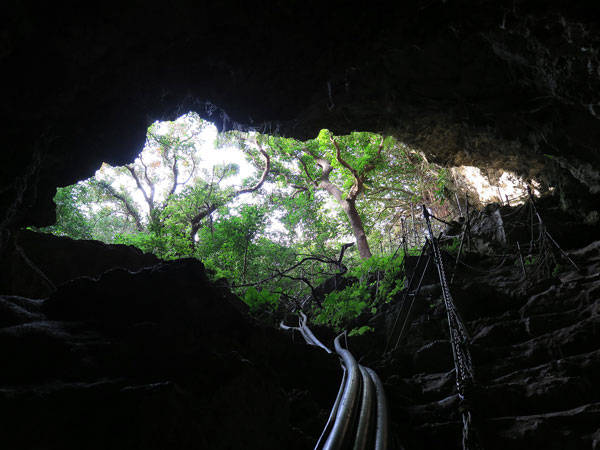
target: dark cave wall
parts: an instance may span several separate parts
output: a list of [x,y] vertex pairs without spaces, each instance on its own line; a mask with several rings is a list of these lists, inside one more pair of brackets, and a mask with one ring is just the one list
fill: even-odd
[[[91,175],[103,161],[119,165],[133,159],[143,146],[147,126],[156,119],[169,119],[193,109],[222,129],[246,128],[310,139],[324,126],[339,134],[357,129],[390,132],[425,152],[432,160],[445,165],[469,164],[514,170],[528,176],[548,176],[586,195],[600,191],[599,154],[600,75],[598,10],[592,2],[425,1],[352,7],[344,2],[275,2],[271,5],[181,1],[156,7],[138,1],[115,7],[75,3],[38,5],[16,1],[8,4],[3,18],[0,54],[3,71],[1,115],[5,129],[0,177],[0,228],[7,230],[26,225],[47,225],[53,221],[53,189]],[[543,154],[552,155],[553,170],[548,170]]]
[[[4,130],[0,169],[0,250],[0,259],[15,272],[5,271],[7,283],[21,282],[30,291],[13,293],[52,300],[33,300],[15,295],[0,295],[0,347],[9,359],[0,377],[14,389],[3,389],[8,442],[21,441],[14,447],[131,448],[133,442],[152,448],[234,448],[238,425],[251,444],[237,442],[245,448],[306,448],[318,437],[336,390],[337,362],[250,321],[229,291],[209,283],[200,263],[193,261],[159,264],[130,249],[76,242],[70,254],[64,241],[45,247],[32,236],[30,247],[18,241],[34,264],[12,265],[6,256],[16,248],[15,228],[53,222],[55,189],[91,175],[103,161],[116,165],[131,161],[143,147],[147,124],[193,110],[223,129],[250,128],[308,139],[324,126],[339,134],[358,129],[393,133],[443,166],[469,164],[496,170],[504,168],[557,185],[563,207],[587,212],[597,207],[600,89],[598,8],[594,2],[433,0],[350,7],[347,2],[277,2],[266,4],[180,0],[158,7],[136,1],[112,7],[74,2],[42,5],[17,0],[6,2],[0,18],[1,116]],[[496,318],[481,316],[472,336],[502,348],[494,353],[481,346],[490,375],[494,364],[517,360],[517,390],[529,390],[529,363],[551,362],[532,374],[551,375],[556,391],[581,393],[582,414],[565,413],[562,428],[529,415],[567,406],[553,401],[553,390],[536,383],[537,392],[508,396],[510,410],[487,407],[491,397],[500,407],[513,387],[499,388],[499,379],[481,400],[493,431],[504,430],[503,440],[489,433],[496,446],[511,447],[516,440],[532,449],[531,441],[567,448],[554,435],[574,434],[570,420],[577,420],[586,432],[598,434],[598,365],[597,275],[598,245],[588,248],[594,259],[585,277],[562,283],[554,279],[537,298],[558,314],[547,337],[512,350],[491,338],[503,328],[516,339],[532,337],[527,309],[518,304]],[[499,305],[486,282],[473,291],[471,305]],[[442,383],[427,377],[418,387],[437,384],[441,399],[455,383],[446,375]],[[50,287],[33,285],[34,265],[46,273]],[[388,378],[391,398],[404,397],[405,381],[395,384]],[[446,421],[448,407],[432,404],[433,419]],[[431,437],[426,407],[414,421],[423,421],[424,434]],[[225,406],[208,415],[201,409],[224,401]],[[554,352],[567,351],[557,371]],[[437,354],[417,351],[415,363],[424,358]],[[594,381],[579,391],[580,377]],[[90,444],[98,429],[110,430]],[[119,265],[138,272],[105,269]],[[128,439],[115,443],[124,427]],[[587,353],[569,360],[578,348]],[[561,308],[573,305],[577,308],[565,314]],[[127,251],[131,265],[123,264]]]

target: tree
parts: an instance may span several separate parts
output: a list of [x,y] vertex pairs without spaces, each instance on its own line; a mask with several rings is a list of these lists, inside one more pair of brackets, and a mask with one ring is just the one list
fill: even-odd
[[[170,197],[183,187],[198,180],[200,159],[198,145],[199,138],[208,123],[191,113],[173,122],[155,123],[149,127],[145,148],[133,163],[120,167],[112,167],[104,164],[93,181],[108,196],[113,198],[126,216],[133,219],[139,232],[144,231],[147,226],[154,227],[160,226],[160,213],[168,203]],[[145,205],[142,206],[133,199],[133,194],[136,190]]]
[[261,262],[257,260],[265,244],[259,240],[268,222],[269,210],[262,205],[255,204],[253,205],[243,205],[233,210],[220,211],[219,217],[212,223],[211,227],[204,227],[199,234],[196,255],[205,262],[209,268],[215,270],[222,276],[233,279],[237,282],[246,282],[248,278],[256,279],[261,269]]
[[[322,130],[315,140],[302,143],[288,139],[274,139],[273,144],[283,159],[277,170],[290,186],[297,191],[311,192],[315,189],[322,189],[334,198],[345,214],[356,242],[361,258],[366,259],[372,256],[362,218],[357,208],[357,199],[365,190],[365,182],[372,171],[383,163],[382,153],[385,142],[384,138],[368,133],[353,133],[347,137],[336,138],[327,130]],[[288,165],[291,160],[296,161],[296,173],[291,172]]]
[[[236,198],[244,194],[256,192],[264,183],[270,171],[270,155],[263,149],[258,141],[256,141],[257,148],[264,159],[264,166],[259,180],[251,186],[242,187],[236,190],[231,191],[222,196],[216,196],[212,198],[208,195],[202,206],[198,208],[196,214],[190,218],[190,241],[192,250],[195,246],[196,235],[200,227],[203,220],[211,215],[215,211],[222,206]],[[209,194],[211,193],[215,184],[211,184],[211,189],[209,189]],[[220,181],[216,183],[217,187]]]
[[[439,173],[418,154],[395,140],[364,132],[335,137],[325,129],[314,139],[304,142],[252,133],[231,132],[217,136],[220,145],[236,145],[256,170],[255,174],[231,185],[240,172],[237,163],[202,165],[197,142],[205,125],[196,122],[199,118],[189,115],[181,119],[182,123],[154,124],[149,130],[146,150],[132,164],[120,168],[104,166],[95,177],[56,197],[58,203],[65,204],[63,218],[73,222],[66,233],[83,237],[91,236],[109,242],[131,244],[165,259],[199,257],[215,277],[227,277],[236,291],[254,305],[275,305],[280,299],[298,306],[314,300],[316,304],[339,312],[337,295],[323,297],[322,284],[354,283],[351,279],[343,280],[347,268],[360,279],[375,281],[375,298],[382,292],[393,293],[393,288],[378,290],[386,281],[378,275],[394,252],[385,252],[382,244],[385,233],[398,228],[398,220],[417,202],[434,200],[441,190]],[[359,252],[347,251],[342,266],[340,252],[353,237]],[[351,288],[353,298],[362,297],[366,288]],[[369,303],[361,300],[352,311],[357,313]],[[66,226],[58,224],[56,231],[67,230]],[[363,268],[358,272],[351,269],[358,266]]]
[[86,203],[86,201],[89,197],[89,192],[84,182],[72,185],[58,188],[54,200],[56,207],[56,214],[57,220],[55,224],[44,229],[53,234],[60,236],[67,236],[76,239],[93,239],[93,225],[81,208],[81,205]]
[[[270,171],[270,155],[257,144],[249,143],[247,137],[237,136],[235,143],[247,153],[257,152],[263,159],[262,175],[256,180],[249,179],[237,188],[222,188],[220,183],[238,174],[237,164],[216,165],[210,170],[200,167],[199,140],[208,123],[199,118],[196,114],[190,113],[174,122],[156,123],[149,127],[145,149],[134,162],[122,167],[114,167],[104,164],[95,177],[83,183],[97,194],[98,208],[111,210],[120,220],[121,230],[110,227],[119,243],[131,243],[167,258],[193,255],[198,231],[206,221],[211,222],[213,213],[239,196],[258,191],[265,181]],[[181,234],[187,234],[187,249],[181,248]]]

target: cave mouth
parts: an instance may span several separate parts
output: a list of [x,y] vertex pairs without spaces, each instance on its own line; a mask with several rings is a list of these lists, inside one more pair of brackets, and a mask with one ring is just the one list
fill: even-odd
[[[49,4],[41,7],[10,1],[0,44],[5,89],[3,101],[5,132],[0,199],[0,292],[16,294],[0,296],[0,345],[5,360],[0,375],[0,413],[7,448],[241,448],[313,448],[326,421],[341,376],[338,361],[248,317],[246,311],[271,323],[287,312],[281,305],[315,305],[308,320],[332,325],[313,330],[329,346],[333,327],[356,333],[347,340],[361,363],[377,368],[389,394],[394,418],[390,431],[399,449],[478,447],[462,431],[478,432],[485,448],[596,448],[600,440],[600,348],[600,244],[598,240],[600,173],[598,112],[600,104],[598,8],[591,2],[398,2],[366,8],[333,2],[309,3],[280,2],[273,8],[185,0],[168,6]],[[450,192],[443,204],[430,211],[449,225],[432,220],[450,236],[443,244],[447,259],[460,265],[451,290],[471,338],[476,380],[464,403],[456,393],[456,371],[437,274],[428,277],[420,293],[395,282],[406,278],[398,263],[415,261],[422,225],[418,199],[398,208],[382,188],[406,188],[394,179],[394,160],[380,168],[386,176],[370,170],[356,203],[372,257],[362,259],[351,229],[345,210],[335,202],[335,215],[306,207],[331,197],[321,188],[298,189],[227,217],[218,210],[198,219],[197,241],[176,219],[186,214],[186,203],[158,216],[155,227],[137,235],[138,248],[158,248],[177,256],[213,243],[203,260],[215,280],[210,283],[198,259],[163,260],[130,246],[64,238],[21,228],[52,223],[54,189],[90,176],[103,160],[115,166],[132,162],[145,140],[147,124],[159,117],[174,117],[190,107],[224,127],[277,123],[282,134],[307,141],[327,127],[345,154],[350,130],[385,131],[419,152],[406,151],[415,169],[431,176],[420,198],[432,202],[443,184]],[[250,238],[273,201],[285,205],[284,221],[302,249]],[[540,181],[540,194],[551,185],[555,195],[535,200],[549,235],[538,222],[531,204],[514,206],[525,185],[503,192],[504,171]],[[386,359],[381,356],[394,317],[416,299],[403,348]],[[471,243],[449,233],[463,226],[443,209],[474,216]],[[246,306],[228,289],[234,282],[247,285],[262,267],[279,278],[239,289]],[[305,171],[299,161],[294,174],[273,158],[271,174],[279,170],[298,186]],[[259,148],[250,148],[258,169],[246,190],[258,184],[266,161]],[[322,134],[334,177],[344,166],[335,156],[333,143]],[[323,173],[310,153],[302,158],[313,182]],[[361,176],[369,163],[350,154],[344,160]],[[548,236],[552,236],[583,271],[573,269]],[[375,156],[380,140],[362,135]],[[348,192],[354,184],[352,171],[340,185]],[[482,200],[467,179],[486,188]],[[386,142],[403,162],[402,146]],[[261,193],[265,186],[239,196],[249,198]],[[283,271],[302,260],[295,273]],[[445,176],[427,161],[446,168]],[[167,234],[160,221],[173,225]],[[302,151],[284,140],[287,149]]]
[[[54,225],[39,229],[60,236],[82,239],[93,239],[112,244],[116,243],[138,245],[132,235],[149,230],[156,215],[163,212],[168,205],[170,196],[179,198],[192,195],[194,188],[217,189],[224,192],[228,188],[240,188],[245,180],[253,175],[254,170],[241,149],[243,143],[231,136],[227,137],[218,132],[214,124],[201,118],[196,113],[190,112],[172,121],[157,121],[148,127],[146,141],[138,156],[130,163],[122,165],[112,165],[104,161],[93,176],[66,187],[58,188],[54,200],[57,207],[57,220]],[[142,249],[154,253],[150,247]],[[168,255],[159,255],[168,259]]]
[[[290,306],[314,295],[318,286],[347,272],[363,277],[374,271],[388,272],[391,280],[399,269],[398,255],[410,256],[419,252],[427,229],[420,205],[425,204],[435,219],[433,226],[436,233],[461,228],[468,211],[493,202],[506,206],[523,204],[529,200],[529,188],[535,197],[542,193],[540,183],[497,168],[489,172],[470,165],[446,168],[429,162],[424,154],[393,138],[367,132],[356,132],[340,137],[322,129],[316,138],[304,142],[250,131],[218,132],[214,125],[192,111],[172,121],[156,121],[148,129],[144,148],[133,162],[122,166],[102,165],[93,177],[59,189],[54,199],[57,209],[57,223],[38,230],[69,238],[100,241],[106,244],[129,245],[164,260],[193,257],[202,261],[213,281],[221,280],[250,305],[254,312],[283,303]],[[331,311],[321,316],[321,321],[338,326],[358,316],[368,305],[360,302],[336,318]],[[390,296],[400,287],[390,280],[382,297]],[[456,250],[459,241],[455,238],[448,245]]]

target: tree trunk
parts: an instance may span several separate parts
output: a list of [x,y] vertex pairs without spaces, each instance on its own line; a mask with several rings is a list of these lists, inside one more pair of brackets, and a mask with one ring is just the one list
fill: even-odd
[[361,259],[367,259],[372,256],[362,221],[362,220],[356,208],[355,201],[346,199],[344,199],[340,202],[349,220],[357,245]]
[[348,218],[355,238],[361,259],[369,259],[372,255],[368,243],[361,217],[356,208],[355,199],[359,192],[356,188],[353,191],[353,197],[349,198],[345,197],[340,189],[329,180],[329,175],[333,169],[329,161],[323,158],[317,158],[317,162],[323,169],[320,180],[316,186],[324,189],[335,198],[338,203],[342,207]]
[[247,263],[247,259],[249,243],[247,239],[244,252],[243,263],[242,283],[245,283],[246,281]]

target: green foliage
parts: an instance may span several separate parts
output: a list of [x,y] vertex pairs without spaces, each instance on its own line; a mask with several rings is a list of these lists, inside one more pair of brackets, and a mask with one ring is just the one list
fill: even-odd
[[435,182],[436,188],[434,194],[435,197],[442,205],[446,198],[446,193],[447,189],[446,186],[449,180],[449,173],[447,169],[444,168],[439,170],[437,177],[436,184]]
[[56,224],[46,228],[43,230],[59,236],[67,236],[76,239],[93,239],[93,225],[80,206],[88,200],[89,192],[84,184],[76,184],[66,187],[58,188],[54,200],[56,207],[56,215],[57,219]]
[[349,321],[358,317],[369,305],[370,296],[366,284],[360,283],[356,283],[347,287],[343,290],[339,291],[335,291],[328,294],[322,304],[323,308],[319,310],[315,318],[315,322],[322,324],[328,324],[337,329],[343,328]]
[[242,298],[245,303],[250,307],[250,313],[256,313],[262,309],[268,308],[272,310],[276,309],[279,303],[279,294],[273,293],[266,290],[258,290],[254,287],[249,287],[246,291]]
[[[93,178],[59,190],[56,197],[58,222],[47,231],[77,238],[132,245],[165,259],[191,257],[200,258],[215,278],[227,278],[232,285],[245,285],[236,289],[253,311],[278,308],[279,303],[302,298],[311,293],[308,285],[317,286],[340,270],[337,260],[342,243],[350,242],[353,234],[343,201],[356,194],[352,201],[360,215],[373,256],[361,261],[354,247],[345,254],[347,288],[326,295],[322,309],[315,312],[318,321],[341,328],[363,312],[392,299],[404,285],[403,255],[392,256],[400,240],[400,218],[408,216],[415,205],[424,202],[434,206],[442,202],[449,173],[428,163],[422,155],[392,138],[366,132],[354,132],[344,136],[336,136],[324,129],[313,139],[301,143],[293,139],[235,132],[218,134],[211,151],[218,151],[219,146],[233,146],[241,150],[257,172],[243,180],[239,179],[240,166],[229,162],[201,168],[201,132],[209,125],[194,114],[189,114],[173,122],[154,124],[149,128],[145,151],[128,167],[103,166]],[[260,191],[234,196],[241,188],[255,186],[265,164],[262,151],[270,155],[271,171]],[[272,276],[299,262],[308,255],[320,255],[321,261],[313,260],[276,279]],[[338,189],[336,195],[324,187],[324,177]],[[323,175],[328,163],[331,171]],[[259,287],[245,288],[252,283]]]
[[190,248],[188,239],[171,231],[167,228],[160,227],[160,228],[146,232],[129,233],[117,234],[114,239],[114,243],[119,244],[132,245],[147,253],[152,253],[164,260],[171,260],[180,258],[193,256],[193,252]]
[[445,243],[442,247],[444,251],[451,254],[456,255],[460,246],[461,239],[460,241],[460,239],[456,237],[452,237],[449,242]]
[[367,333],[374,332],[374,328],[373,328],[369,326],[364,326],[357,328],[353,329],[349,332],[348,336],[352,337],[353,336],[361,336]]
[[436,299],[432,299],[434,300],[429,304],[429,308],[432,310],[434,310],[440,303],[441,305],[442,299],[440,298]]
[[338,329],[344,328],[346,324],[368,309],[375,311],[375,304],[389,301],[404,287],[403,255],[396,256],[391,255],[382,257],[374,256],[368,259],[359,261],[357,265],[348,271],[346,276],[351,284],[342,290],[332,292],[326,296],[321,309],[317,309],[315,319],[317,323],[328,324]]
[[379,303],[384,302],[388,302],[403,288],[404,284],[403,272],[404,266],[404,258],[402,252],[397,255],[373,256],[367,260],[363,260],[356,266],[349,271],[349,276],[354,277],[367,284],[370,290],[374,290],[374,300]]
[[556,277],[568,267],[562,264],[558,263],[554,266],[552,273],[552,277]]
[[266,266],[265,259],[269,256],[276,257],[271,242],[265,242],[261,236],[267,224],[269,209],[260,205],[244,205],[234,211],[223,209],[218,217],[199,231],[196,256],[205,262],[206,266],[215,271],[217,276],[235,280],[243,283],[250,279],[254,280],[261,277],[265,272],[261,270],[260,265]]
[[154,235],[150,233],[125,233],[121,234],[118,234],[115,236],[114,243],[119,244],[127,245],[131,245],[136,247],[144,252],[149,253],[153,253],[162,258],[163,257],[158,249],[156,244],[156,240]]

